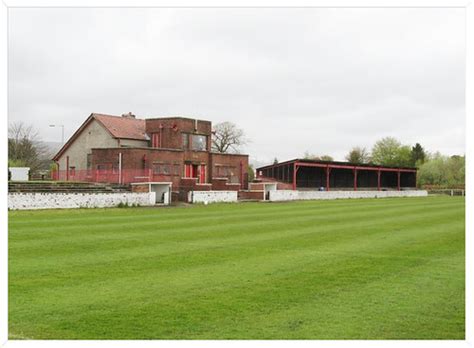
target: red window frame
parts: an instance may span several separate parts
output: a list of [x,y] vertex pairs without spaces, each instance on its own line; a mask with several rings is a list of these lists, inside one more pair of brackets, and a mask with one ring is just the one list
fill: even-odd
[[192,176],[192,164],[185,164],[184,169],[185,169],[184,176],[186,178],[191,178]]
[[206,181],[206,165],[200,165],[199,182],[201,183],[205,183]]
[[160,133],[152,133],[152,138],[151,136],[152,143],[152,147],[157,148],[161,147],[160,146]]

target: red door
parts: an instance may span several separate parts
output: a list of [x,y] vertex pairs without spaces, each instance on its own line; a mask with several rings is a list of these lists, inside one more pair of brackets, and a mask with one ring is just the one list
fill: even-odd
[[185,178],[191,178],[192,176],[192,165],[190,164],[185,164]]
[[199,176],[198,165],[192,165],[192,170],[191,177],[196,178],[198,178],[197,182],[199,183]]
[[205,183],[206,181],[206,167],[205,165],[201,165],[200,167],[200,171],[199,182],[201,183]]

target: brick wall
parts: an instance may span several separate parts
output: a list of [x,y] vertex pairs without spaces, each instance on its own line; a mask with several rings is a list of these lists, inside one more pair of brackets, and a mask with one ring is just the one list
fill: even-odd
[[[118,166],[119,153],[122,153],[122,167],[125,176],[129,172],[135,170],[138,172],[145,169],[148,176],[149,169],[152,175],[151,180],[141,180],[138,178],[134,182],[145,181],[172,182],[174,188],[178,189],[184,172],[183,161],[183,151],[146,148],[110,148],[106,149],[92,149],[92,163],[94,170],[99,165],[105,165],[107,170],[111,170],[114,165]],[[169,166],[169,173],[168,175],[155,171],[156,166]]]
[[239,199],[245,200],[246,199],[259,200],[263,200],[264,198],[264,192],[262,191],[239,191]]
[[226,177],[229,183],[244,183],[243,188],[247,188],[248,174],[247,176],[248,166],[248,155],[233,154],[229,154],[211,153],[212,174],[212,178]]
[[150,186],[149,188],[149,184],[133,184],[135,185],[131,185],[131,188],[132,192],[149,192]]
[[[161,147],[164,148],[183,149],[182,136],[183,133],[187,135],[192,134],[198,134],[207,136],[207,151],[210,151],[212,124],[210,121],[198,120],[196,124],[195,119],[186,119],[177,117],[179,118],[170,118],[146,119],[146,131],[148,134],[159,133],[161,138]],[[191,144],[191,139],[189,136],[188,143]]]

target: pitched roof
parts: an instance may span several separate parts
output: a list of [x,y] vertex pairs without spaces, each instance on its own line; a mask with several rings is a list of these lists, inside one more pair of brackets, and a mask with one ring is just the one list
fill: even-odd
[[75,140],[92,120],[96,120],[115,138],[131,139],[142,140],[148,140],[148,136],[145,132],[146,127],[145,124],[145,120],[141,119],[128,118],[119,116],[115,116],[102,114],[92,113],[79,128],[63,146],[53,158],[53,160],[58,160],[63,153]]
[[140,140],[148,140],[145,130],[146,128],[145,124],[145,120],[141,119],[130,118],[124,117],[93,113],[91,116],[102,124],[111,134],[115,138],[133,139]]

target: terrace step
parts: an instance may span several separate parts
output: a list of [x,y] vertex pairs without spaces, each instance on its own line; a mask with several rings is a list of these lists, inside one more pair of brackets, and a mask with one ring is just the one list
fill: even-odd
[[62,192],[93,193],[103,193],[126,192],[130,192],[130,187],[127,185],[112,184],[92,183],[80,182],[82,183],[70,182],[9,182],[8,187],[9,192],[32,192],[47,193]]

